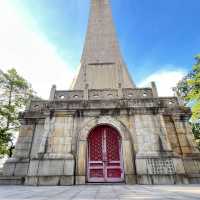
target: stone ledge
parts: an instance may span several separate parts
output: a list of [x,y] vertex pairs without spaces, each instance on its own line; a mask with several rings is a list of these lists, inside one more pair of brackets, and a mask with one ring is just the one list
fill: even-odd
[[125,177],[125,183],[130,185],[134,185],[137,184],[137,175],[133,174],[126,174]]
[[188,178],[183,175],[138,175],[137,177],[137,181],[139,182],[136,182],[140,185],[167,185],[184,184],[188,184],[189,182],[188,183]]
[[192,184],[200,184],[200,174],[190,174],[186,175],[188,176],[189,183]]
[[183,155],[183,160],[199,160],[200,162],[200,153],[191,153],[193,154],[188,154],[184,156]]
[[8,176],[23,177],[27,175],[28,168],[29,166],[29,162],[21,161],[21,162],[17,159],[10,159],[5,162],[3,170],[3,174],[4,176]]
[[25,181],[25,185],[32,186],[69,186],[74,185],[74,176],[27,176]]
[[171,158],[180,158],[182,157],[178,155],[174,155],[173,152],[169,151],[164,151],[166,152],[154,152],[138,153],[136,155],[136,159],[146,159],[150,158],[155,159],[159,159],[164,158],[162,159]]
[[28,176],[36,176],[34,177],[43,176],[70,176],[74,174],[74,160],[54,159],[47,159],[43,160],[31,160],[30,163],[28,172]]
[[19,177],[15,176],[17,177],[13,176],[0,176],[0,185],[23,185],[24,183],[24,177]]
[[76,182],[76,185],[85,185],[86,183],[86,176],[76,176],[76,180],[75,178]]
[[47,153],[45,154],[44,155],[43,160],[64,160],[62,159],[67,160],[73,160],[74,158],[74,156],[73,155],[69,153],[65,154],[50,153],[49,154]]
[[85,99],[79,100],[65,100],[43,101],[31,101],[30,107],[29,110],[26,110],[26,113],[22,113],[20,114],[20,118],[24,118],[24,115],[27,115],[27,113],[32,112],[32,117],[35,113],[39,113],[41,114],[47,111],[52,110],[72,110],[89,108],[92,109],[100,109],[105,108],[109,109],[116,108],[161,108],[176,109],[180,111],[182,112],[180,113],[187,113],[188,109],[180,109],[181,107],[179,106],[177,98],[173,97],[164,97],[156,98],[150,97],[146,97],[144,98],[138,98],[128,99],[124,98],[120,99],[119,98],[107,99],[105,98],[99,99],[83,100]]
[[190,178],[200,178],[200,174],[188,174],[187,176]]

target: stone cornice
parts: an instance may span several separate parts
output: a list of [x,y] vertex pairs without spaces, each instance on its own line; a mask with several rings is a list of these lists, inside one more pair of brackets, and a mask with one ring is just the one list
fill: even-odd
[[43,119],[50,115],[57,116],[74,116],[77,112],[81,111],[84,116],[91,115],[124,115],[147,114],[153,114],[174,115],[175,112],[177,116],[185,115],[187,119],[191,114],[191,110],[188,108],[179,105],[177,98],[173,97],[167,97],[163,98],[144,98],[138,99],[140,98],[134,99],[114,99],[106,100],[108,99],[100,100],[69,100],[41,101],[35,100],[30,103],[29,111],[27,110],[19,116],[21,119],[26,118],[34,119],[37,118]]

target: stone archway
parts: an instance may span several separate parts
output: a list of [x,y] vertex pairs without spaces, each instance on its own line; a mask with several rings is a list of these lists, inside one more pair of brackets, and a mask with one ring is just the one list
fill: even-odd
[[87,140],[89,134],[92,129],[99,125],[106,124],[110,126],[111,126],[117,130],[122,138],[122,140],[128,140],[130,136],[129,130],[128,129],[123,123],[116,119],[110,116],[101,116],[103,117],[95,118],[94,118],[88,121],[85,124],[84,123],[80,129],[79,136],[79,140]]
[[90,182],[123,182],[124,178],[124,173],[122,157],[121,144],[121,137],[117,130],[111,126],[102,124],[103,125],[99,125],[90,131],[87,142],[88,143],[87,148],[88,146],[87,157],[87,181]]
[[117,130],[120,135],[121,139],[122,159],[123,159],[124,167],[124,174],[125,182],[130,184],[134,184],[136,181],[135,176],[135,172],[134,153],[133,146],[130,138],[130,133],[128,129],[124,124],[113,117],[109,116],[104,116],[97,118],[93,118],[83,123],[78,134],[77,146],[76,165],[76,170],[75,174],[76,178],[76,184],[85,184],[87,181],[87,141],[89,133],[96,127],[102,125],[108,125],[112,127]]

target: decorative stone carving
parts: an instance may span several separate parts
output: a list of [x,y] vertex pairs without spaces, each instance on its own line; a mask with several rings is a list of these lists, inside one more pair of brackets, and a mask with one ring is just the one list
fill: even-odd
[[172,174],[176,174],[176,172],[173,162],[173,160],[169,158],[170,159],[150,159],[150,158],[146,160],[147,169],[149,174],[158,175]]

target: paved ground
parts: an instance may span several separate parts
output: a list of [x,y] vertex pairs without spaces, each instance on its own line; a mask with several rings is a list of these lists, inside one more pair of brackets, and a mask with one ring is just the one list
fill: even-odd
[[22,200],[26,199],[35,200],[52,200],[50,199],[59,200],[91,200],[95,199],[100,200],[149,200],[147,199],[154,200],[161,200],[159,199],[166,200],[164,199],[171,200],[200,200],[200,185],[175,186],[141,186],[137,185],[133,186],[125,185],[112,185],[114,186],[108,185],[89,185],[85,186],[81,186],[59,187],[39,187],[17,186],[0,186],[0,200]]

